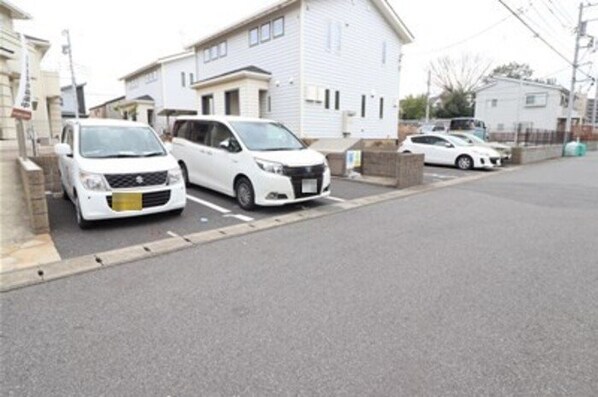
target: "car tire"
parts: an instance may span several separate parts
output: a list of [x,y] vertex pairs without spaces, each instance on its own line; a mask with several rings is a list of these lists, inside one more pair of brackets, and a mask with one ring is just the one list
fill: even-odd
[[472,158],[470,156],[466,155],[462,155],[458,157],[456,161],[456,165],[459,169],[464,170],[470,170],[473,168],[474,162]]
[[93,224],[93,223],[85,219],[81,211],[78,196],[75,196],[75,200],[74,202],[76,211],[77,223],[80,229],[85,230],[85,229],[89,229]]
[[254,190],[252,184],[248,178],[242,177],[236,182],[235,187],[235,194],[237,202],[243,210],[252,211],[255,207],[255,195]]
[[175,216],[181,216],[184,210],[184,206],[183,208],[175,209],[177,210],[172,210],[171,213],[172,214]]
[[179,163],[183,176],[183,180],[186,187],[189,187],[190,184],[189,179],[188,172],[187,168],[185,164],[181,162],[182,163]]
[[61,183],[62,194],[62,198],[66,201],[70,201],[70,198],[65,187],[64,188],[64,184]]

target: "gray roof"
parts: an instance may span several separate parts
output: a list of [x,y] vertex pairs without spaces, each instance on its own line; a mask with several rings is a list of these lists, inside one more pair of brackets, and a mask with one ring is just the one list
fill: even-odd
[[200,80],[194,83],[200,83],[223,77],[237,73],[242,72],[250,72],[262,74],[267,75],[271,75],[271,73],[253,65],[252,65],[237,69],[217,75],[211,77],[206,79]]

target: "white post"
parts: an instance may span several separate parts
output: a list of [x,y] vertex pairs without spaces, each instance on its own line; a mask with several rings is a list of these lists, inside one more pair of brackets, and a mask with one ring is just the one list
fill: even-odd
[[571,133],[572,125],[572,116],[575,97],[576,75],[578,67],[579,47],[579,41],[582,34],[582,24],[583,10],[584,6],[583,3],[580,3],[579,7],[578,26],[577,24],[574,58],[573,62],[572,75],[569,96],[569,100],[567,112],[567,116],[565,129],[563,139],[563,154],[564,152],[564,146],[566,145],[568,138],[568,134]]

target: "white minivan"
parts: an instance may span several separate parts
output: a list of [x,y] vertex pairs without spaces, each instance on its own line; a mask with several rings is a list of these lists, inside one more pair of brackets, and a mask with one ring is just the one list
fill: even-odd
[[82,228],[88,228],[94,220],[119,218],[170,211],[176,214],[181,214],[186,204],[186,190],[181,170],[177,162],[157,135],[149,126],[141,123],[119,120],[86,119],[78,121],[68,121],[64,127],[60,143],[54,147],[57,154],[64,197],[71,200],[75,205],[78,225]]
[[176,119],[173,128],[173,154],[179,162],[186,182],[196,184],[235,197],[240,207],[246,210],[252,210],[256,205],[265,206],[275,206],[322,198],[330,195],[330,171],[324,155],[306,147],[304,143],[282,124],[271,120],[225,116],[181,116]]

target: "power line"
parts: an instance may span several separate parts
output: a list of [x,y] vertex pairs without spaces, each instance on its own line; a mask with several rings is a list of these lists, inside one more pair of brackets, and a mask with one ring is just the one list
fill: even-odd
[[[503,0],[498,0],[499,4],[500,3],[506,8],[526,27],[533,33],[535,37],[542,41],[545,44],[554,52],[561,58],[567,62],[571,66],[576,66],[572,61],[561,52],[557,49],[549,42],[535,29],[517,13]],[[579,70],[588,77],[593,77],[581,70]]]
[[573,26],[574,24],[574,20],[567,11],[566,9],[562,8],[561,9],[561,4],[558,2],[554,2],[554,0],[546,0],[551,4],[552,4],[556,11],[566,19],[569,23],[569,25]]
[[550,0],[542,0],[543,3],[548,10],[561,25],[564,28],[568,30],[572,27],[571,24],[567,24],[566,21],[563,21],[562,17],[558,16],[557,13],[553,9],[553,5],[551,6],[552,1]]

